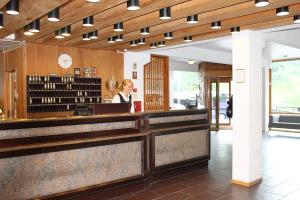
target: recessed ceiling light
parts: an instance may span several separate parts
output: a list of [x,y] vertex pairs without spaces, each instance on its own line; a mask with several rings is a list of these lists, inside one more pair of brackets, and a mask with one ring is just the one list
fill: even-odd
[[263,7],[269,5],[269,4],[268,0],[255,0],[255,6],[258,7]]
[[192,42],[192,36],[185,36],[184,38],[184,42]]
[[160,15],[160,19],[164,20],[172,18],[171,17],[171,8],[169,7],[164,8],[160,9],[159,13]]
[[193,65],[191,64],[195,64],[195,61],[193,60],[188,60],[188,62],[187,60],[188,64]]
[[153,48],[157,48],[157,43],[151,43],[150,46],[150,48],[155,49]]
[[98,39],[98,30],[96,30],[89,33],[89,38],[92,39]]
[[89,37],[88,33],[85,33],[84,35],[83,33],[82,40],[87,41],[91,40]]
[[294,15],[294,23],[300,23],[300,15],[296,15],[295,17]]
[[96,3],[100,2],[100,0],[86,0],[87,2]]
[[48,13],[48,20],[52,22],[56,22],[59,21],[59,8],[58,7]]
[[4,21],[3,20],[3,13],[0,13],[0,29],[3,28],[4,24],[3,26],[4,22],[3,24]]
[[139,0],[128,0],[127,3],[127,9],[131,11],[137,10],[140,9],[139,2]]
[[164,33],[164,39],[172,39],[173,37],[173,33],[171,32],[166,32],[168,33]]
[[41,20],[37,19],[35,20],[29,24],[29,31],[32,32],[37,33],[35,32],[40,32],[40,21]]
[[93,16],[90,16],[83,19],[83,26],[88,27],[94,26],[93,25]]
[[238,32],[240,32],[240,27],[232,27],[231,29],[231,33]]
[[221,27],[221,21],[215,21],[217,22],[212,22],[211,24],[211,28],[214,29],[220,29]]
[[19,13],[19,0],[11,0],[7,3],[6,8],[6,13],[12,15],[18,15]]
[[134,47],[137,46],[138,41],[136,40],[132,40],[134,41],[130,41],[130,46]]
[[140,31],[141,34],[144,35],[149,35],[150,33],[150,28],[148,27],[144,27],[146,28],[142,28]]
[[119,22],[115,24],[114,25],[114,31],[119,32],[123,31],[123,22]]
[[284,7],[277,8],[276,11],[276,15],[279,16],[284,16],[289,14],[289,7],[288,6],[284,6]]
[[196,14],[197,15],[188,16],[187,19],[187,23],[191,24],[198,23],[198,15]]

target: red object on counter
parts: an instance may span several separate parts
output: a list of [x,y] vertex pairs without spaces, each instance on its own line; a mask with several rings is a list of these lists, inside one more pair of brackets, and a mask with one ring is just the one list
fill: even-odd
[[134,108],[135,112],[141,112],[141,101],[134,101]]

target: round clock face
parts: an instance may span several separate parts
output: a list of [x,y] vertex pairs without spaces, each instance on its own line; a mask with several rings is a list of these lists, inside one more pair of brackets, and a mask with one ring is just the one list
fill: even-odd
[[61,67],[65,69],[69,68],[72,64],[72,59],[70,55],[66,54],[61,54],[58,59],[58,63]]

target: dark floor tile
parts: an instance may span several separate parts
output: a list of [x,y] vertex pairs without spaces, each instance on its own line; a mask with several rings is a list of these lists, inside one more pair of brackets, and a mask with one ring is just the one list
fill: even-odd
[[152,200],[162,196],[162,195],[159,194],[152,191],[144,191],[146,192],[135,193],[134,196],[126,198],[124,199],[129,200]]
[[164,184],[158,184],[150,187],[149,190],[159,194],[165,195],[173,193],[178,192],[187,188],[191,186],[189,186],[182,184],[178,183],[174,182],[176,183]]
[[181,192],[178,192],[174,193],[164,196],[161,197],[154,200],[186,200],[191,198],[192,196]]

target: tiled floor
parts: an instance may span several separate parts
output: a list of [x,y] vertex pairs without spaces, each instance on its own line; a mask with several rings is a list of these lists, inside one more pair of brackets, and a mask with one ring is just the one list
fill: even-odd
[[168,179],[157,182],[150,186],[147,190],[125,195],[114,199],[119,200],[182,200],[186,199],[191,200],[280,200],[300,200],[300,138],[295,138],[264,135],[263,146],[263,164],[262,169],[263,179],[262,183],[251,188],[247,188],[234,185],[230,183],[231,177],[231,141],[232,139],[231,130],[218,132],[212,132],[212,153],[208,168],[202,169],[172,177]]

